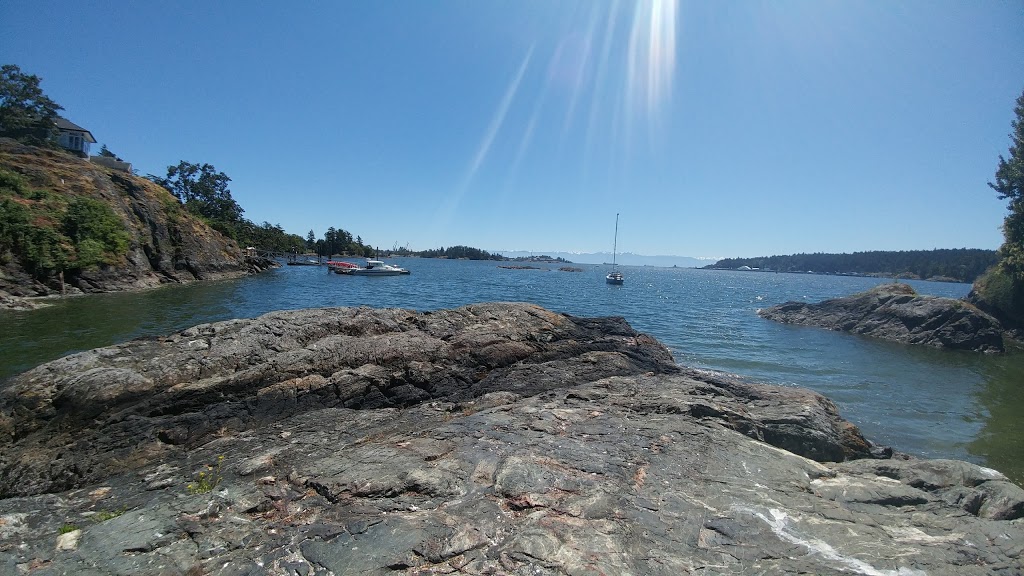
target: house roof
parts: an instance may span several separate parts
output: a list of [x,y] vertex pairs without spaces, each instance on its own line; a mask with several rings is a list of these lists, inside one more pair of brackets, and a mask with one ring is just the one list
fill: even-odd
[[68,131],[75,131],[84,133],[87,137],[90,143],[95,143],[97,142],[90,131],[71,122],[61,117],[55,118],[55,123],[58,129]]

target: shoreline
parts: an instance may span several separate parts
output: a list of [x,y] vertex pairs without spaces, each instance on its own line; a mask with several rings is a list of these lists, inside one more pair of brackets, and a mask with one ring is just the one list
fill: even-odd
[[77,298],[93,295],[143,292],[169,286],[180,286],[206,282],[235,279],[258,274],[270,269],[282,267],[276,260],[262,259],[256,261],[250,257],[245,257],[245,267],[234,271],[212,272],[205,274],[203,278],[194,278],[190,280],[160,281],[168,277],[152,274],[148,277],[157,281],[152,283],[143,281],[119,285],[117,289],[86,291],[73,287],[65,294],[54,293],[36,296],[23,296],[13,295],[0,288],[0,314],[4,311],[19,311],[28,312],[53,306],[54,302],[69,298]]

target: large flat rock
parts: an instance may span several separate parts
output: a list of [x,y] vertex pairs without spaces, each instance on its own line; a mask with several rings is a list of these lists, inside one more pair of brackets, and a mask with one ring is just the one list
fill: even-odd
[[603,574],[760,573],[961,574],[1018,573],[1024,540],[1024,492],[997,472],[963,462],[867,458],[872,448],[827,399],[809,390],[748,384],[723,375],[677,367],[664,347],[615,318],[577,319],[523,304],[488,304],[426,314],[402,310],[332,309],[274,313],[255,319],[200,326],[171,336],[82,353],[29,371],[0,391],[5,436],[0,443],[0,572],[38,574]]
[[789,302],[757,311],[761,317],[783,323],[818,327],[879,338],[904,343],[925,345],[934,347],[985,352],[1002,352],[1004,348],[1001,325],[995,318],[962,300],[917,294],[908,284],[882,284],[868,291],[845,297],[826,300],[819,303]]

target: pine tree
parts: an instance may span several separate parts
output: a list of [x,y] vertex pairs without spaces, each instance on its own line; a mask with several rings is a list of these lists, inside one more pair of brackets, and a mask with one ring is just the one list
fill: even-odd
[[1012,131],[1008,159],[1000,155],[994,182],[990,182],[989,186],[996,191],[1001,199],[1007,199],[1009,212],[1003,223],[1004,242],[999,251],[1000,262],[975,283],[972,296],[975,302],[997,316],[1006,324],[1024,328],[1024,92],[1016,101],[1015,118],[1011,123]]

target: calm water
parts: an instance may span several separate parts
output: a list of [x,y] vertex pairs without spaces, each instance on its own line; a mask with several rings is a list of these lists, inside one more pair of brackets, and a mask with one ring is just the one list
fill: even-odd
[[[831,397],[871,440],[922,456],[965,459],[997,468],[1024,485],[1024,356],[1020,351],[997,357],[900,345],[817,329],[787,326],[759,319],[755,310],[789,300],[817,301],[864,290],[882,281],[864,278],[637,267],[624,267],[625,286],[608,286],[603,280],[608,268],[585,266],[581,274],[548,270],[505,270],[490,262],[413,259],[396,259],[392,262],[412,269],[411,276],[376,278],[338,276],[318,267],[286,267],[254,277],[182,287],[175,286],[134,294],[110,294],[66,299],[53,307],[31,312],[0,312],[0,380],[67,353],[149,335],[164,334],[200,323],[240,317],[253,317],[271,310],[360,305],[430,310],[488,301],[529,301],[556,311],[585,316],[622,315],[638,330],[651,334],[670,347],[679,363],[738,374],[756,381],[809,387]],[[921,293],[958,297],[967,293],[970,285],[910,282]]]

